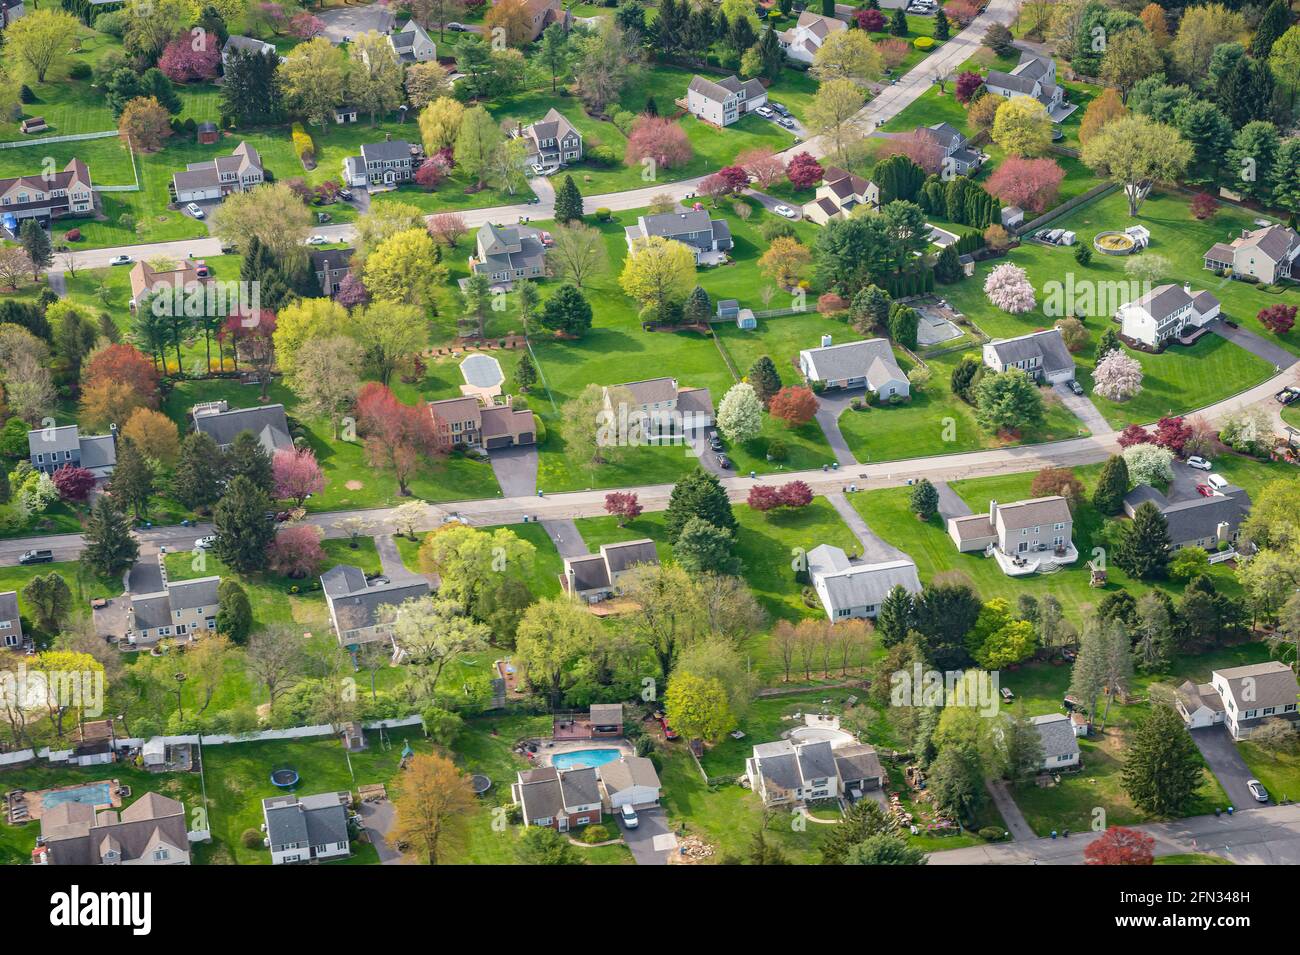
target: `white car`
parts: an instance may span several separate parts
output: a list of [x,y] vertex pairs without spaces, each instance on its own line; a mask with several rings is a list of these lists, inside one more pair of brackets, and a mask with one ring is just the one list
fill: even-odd
[[1261,803],[1267,803],[1270,797],[1266,789],[1258,779],[1249,779],[1246,784],[1254,799]]
[[209,535],[196,540],[194,545],[196,549],[209,549],[215,545],[217,539],[215,535]]
[[1192,468],[1204,471],[1209,471],[1213,468],[1211,462],[1200,456],[1193,456],[1187,458],[1187,465]]
[[782,204],[773,207],[773,212],[780,216],[790,219],[796,218],[796,214],[795,210],[788,206]]
[[310,237],[307,244],[314,245],[322,245],[327,243],[328,239],[322,234],[315,234]]
[[632,805],[628,804],[623,804],[620,808],[620,817],[625,827],[629,829],[636,829],[639,825],[639,819]]
[[131,255],[121,254],[111,258],[109,264],[112,266],[127,265],[132,263]]
[[760,106],[754,111],[760,116],[767,119],[772,119],[775,115],[774,111],[770,108],[766,106]]
[[190,215],[196,219],[201,219],[205,218],[205,214],[202,208],[195,203],[191,202],[186,205],[186,210]]

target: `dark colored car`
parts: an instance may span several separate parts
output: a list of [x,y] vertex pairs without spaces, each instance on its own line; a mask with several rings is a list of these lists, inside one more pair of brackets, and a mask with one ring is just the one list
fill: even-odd
[[19,559],[19,564],[26,565],[53,562],[54,556],[52,550],[29,550],[21,555]]
[[715,453],[714,457],[717,464],[722,469],[727,470],[732,467],[732,463],[728,456],[722,453]]

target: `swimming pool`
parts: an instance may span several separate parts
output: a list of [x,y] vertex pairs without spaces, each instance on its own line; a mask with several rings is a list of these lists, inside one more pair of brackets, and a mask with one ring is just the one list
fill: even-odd
[[603,748],[572,751],[554,755],[551,759],[551,765],[558,769],[568,769],[600,766],[618,760],[622,754],[618,749]]
[[94,807],[99,806],[112,806],[110,783],[100,782],[67,789],[47,792],[41,795],[41,810],[48,810],[63,803],[74,802]]

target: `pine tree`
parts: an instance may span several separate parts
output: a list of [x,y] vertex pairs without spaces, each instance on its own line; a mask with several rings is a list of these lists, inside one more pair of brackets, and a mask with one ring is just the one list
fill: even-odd
[[821,7],[823,16],[833,18],[835,15],[835,0],[822,0]]
[[1118,335],[1113,328],[1108,327],[1104,330],[1099,338],[1094,354],[1094,362],[1099,363],[1104,356],[1111,351],[1121,350],[1122,346]]
[[242,475],[231,478],[224,495],[214,510],[214,524],[216,531],[215,554],[236,572],[245,573],[264,569],[267,559],[267,549],[275,537],[275,527],[266,517],[270,503],[267,493],[248,478]]
[[524,351],[516,367],[515,376],[516,386],[521,393],[527,393],[535,383],[537,379],[536,369],[528,353]]
[[1178,816],[1184,814],[1203,782],[1203,762],[1195,743],[1185,729],[1181,716],[1170,706],[1157,704],[1144,716],[1138,719],[1136,729],[1127,735],[1122,777],[1125,790],[1138,807],[1155,816]]
[[669,505],[665,515],[665,527],[669,540],[675,543],[686,523],[693,517],[699,517],[716,527],[735,532],[737,525],[727,494],[716,476],[697,467],[678,481],[671,492]]
[[901,585],[896,585],[886,595],[882,603],[875,622],[876,632],[884,646],[890,646],[900,643],[906,636],[911,627],[913,618],[913,602],[911,594]]
[[889,30],[891,35],[897,37],[904,37],[908,35],[908,25],[905,12],[902,7],[894,9],[892,16]]
[[[936,280],[941,283],[948,284],[961,280],[964,276],[955,243],[951,243],[942,249],[938,257],[934,270]],[[1079,248],[1087,248],[1082,244]]]
[[856,330],[864,334],[882,330],[886,326],[892,302],[888,293],[874,285],[867,285],[854,294],[850,308],[850,313]]
[[913,486],[909,498],[910,510],[921,520],[929,521],[937,512],[939,497],[938,491],[928,479],[923,478]]
[[142,520],[147,516],[149,502],[154,490],[153,484],[154,478],[153,469],[133,441],[124,437],[117,441],[117,460],[106,489],[125,507],[130,507],[136,518]]
[[776,31],[769,27],[763,31],[758,43],[758,50],[762,65],[763,75],[773,80],[779,77],[784,66],[785,54],[781,47]]
[[1167,520],[1152,501],[1145,501],[1137,508],[1131,521],[1123,526],[1123,535],[1114,555],[1114,562],[1132,576],[1145,581],[1164,577],[1167,568],[1170,543]]
[[218,587],[218,608],[215,621],[218,632],[226,636],[234,643],[241,644],[246,640],[252,625],[252,616],[251,605],[246,592],[240,584],[232,578],[227,577],[222,579]]
[[270,457],[263,448],[257,437],[250,431],[243,431],[236,436],[225,456],[225,473],[231,479],[240,476],[249,479],[256,488],[269,494],[273,485],[272,467]]
[[566,224],[572,221],[581,221],[583,214],[583,203],[581,194],[571,175],[566,175],[555,198],[554,217],[558,223]]
[[0,504],[5,504],[9,502],[12,494],[12,489],[8,474],[8,469],[4,466],[0,466]]
[[35,218],[24,219],[19,231],[19,241],[32,263],[34,272],[38,273],[51,265],[53,260],[51,243],[48,235],[45,230]]
[[685,304],[683,310],[684,319],[689,323],[707,324],[713,314],[713,306],[708,292],[702,287],[697,285],[692,291]]
[[1119,513],[1123,505],[1123,497],[1127,493],[1129,480],[1127,465],[1121,456],[1115,455],[1110,457],[1104,465],[1093,493],[1092,503],[1103,515],[1112,516]]
[[139,546],[132,534],[128,521],[115,498],[109,495],[100,495],[93,506],[83,536],[82,562],[97,576],[103,578],[117,577],[133,565],[139,555]]
[[1274,44],[1290,26],[1290,11],[1284,0],[1275,0],[1266,9],[1256,29],[1251,46],[1251,53],[1257,60],[1264,60],[1268,58]]
[[220,450],[214,439],[204,432],[193,431],[181,443],[178,457],[171,483],[171,494],[185,507],[198,511],[205,511],[218,501],[221,495],[223,474]]
[[765,407],[773,396],[781,389],[782,383],[778,372],[771,358],[767,354],[756,359],[748,371],[746,378]]
[[1022,706],[1020,712],[1013,716],[1008,714],[1003,721],[998,754],[1003,776],[1014,783],[1027,782],[1035,776],[1042,766],[1043,760],[1042,740],[1034,724],[1025,717]]
[[950,39],[950,24],[945,12],[941,7],[936,12],[934,24],[934,36],[935,40],[942,42]]

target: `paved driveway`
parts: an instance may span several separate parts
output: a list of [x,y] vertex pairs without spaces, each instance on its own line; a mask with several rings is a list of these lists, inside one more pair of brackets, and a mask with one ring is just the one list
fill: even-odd
[[1218,780],[1233,806],[1239,809],[1254,808],[1260,806],[1246,787],[1246,781],[1254,777],[1241,756],[1226,727],[1221,725],[1189,731],[1212,772]]
[[948,520],[955,517],[969,516],[972,512],[968,504],[944,481],[932,482],[939,496],[938,513],[943,518],[945,525]]
[[386,834],[390,831],[395,820],[395,812],[391,802],[386,800],[378,803],[362,803],[359,812],[365,827],[369,832],[378,854],[381,864],[386,865],[401,864],[402,854],[386,840]]
[[1075,395],[1066,383],[1053,385],[1054,392],[1061,400],[1063,405],[1083,423],[1093,435],[1108,435],[1114,431],[1112,427],[1090,399],[1086,395]]
[[863,546],[861,560],[872,563],[903,559],[908,556],[885,541],[873,532],[859,513],[851,504],[844,493],[828,493],[826,497]]
[[391,11],[383,5],[377,3],[363,6],[348,6],[319,11],[315,14],[325,23],[322,35],[333,44],[339,44],[370,30],[388,34],[396,21]]
[[489,460],[504,497],[523,497],[535,495],[537,490],[537,475],[539,455],[536,446],[518,446],[489,452]]
[[662,807],[637,811],[639,826],[634,829],[627,829],[617,822],[613,823],[620,828],[625,842],[639,865],[666,865],[670,856],[676,847],[676,837],[671,830]]
[[561,557],[576,557],[588,555],[589,551],[575,523],[572,519],[542,521],[542,525],[551,539]]
[[128,585],[131,593],[136,594],[160,593],[163,589],[162,575],[156,550],[149,554],[142,553],[140,557],[132,567],[129,573]]
[[838,462],[841,466],[858,464],[857,460],[846,443],[838,423],[840,416],[849,409],[853,399],[865,395],[865,388],[847,390],[836,390],[830,393],[825,392],[818,396],[819,407],[816,413],[816,417]]
[[1285,349],[1254,332],[1241,328],[1231,328],[1219,319],[1206,326],[1210,331],[1275,366],[1276,370],[1280,371],[1289,367],[1297,361],[1296,357]]

